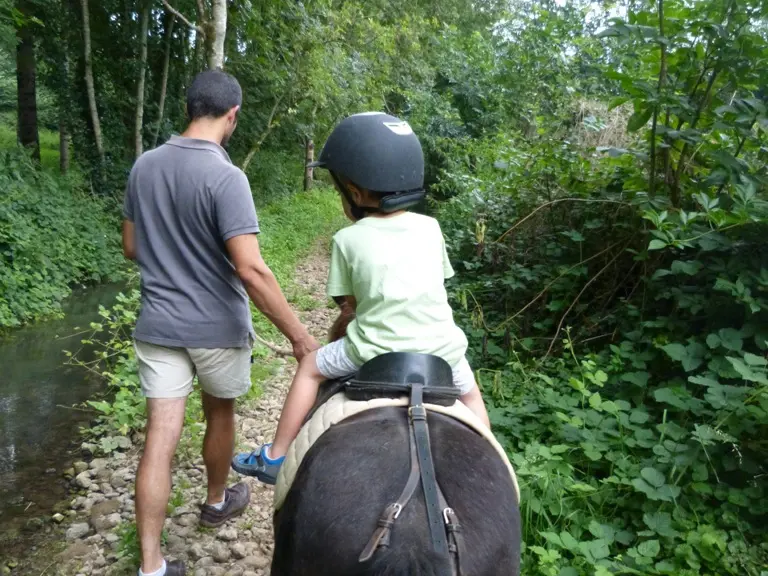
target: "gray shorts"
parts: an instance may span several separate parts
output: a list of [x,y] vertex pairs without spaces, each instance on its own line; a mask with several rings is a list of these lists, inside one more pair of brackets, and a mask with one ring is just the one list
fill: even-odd
[[207,349],[201,348],[173,348],[160,346],[141,341],[134,342],[142,394],[148,398],[179,398],[188,396],[192,392],[194,379],[196,375],[201,389],[211,396],[224,399],[232,399],[244,395],[250,388],[251,359],[252,347]]
[[[345,339],[343,338],[322,347],[317,351],[316,362],[318,370],[325,378],[330,379],[344,378],[355,373],[359,367],[351,360],[346,352]],[[458,387],[462,396],[466,394],[476,387],[474,375],[466,357],[463,357],[456,366],[452,367],[454,385]]]

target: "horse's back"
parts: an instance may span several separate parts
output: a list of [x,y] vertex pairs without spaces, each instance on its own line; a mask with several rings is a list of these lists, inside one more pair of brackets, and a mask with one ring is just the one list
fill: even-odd
[[[367,574],[426,576],[433,574],[434,558],[425,552],[431,548],[423,495],[420,487],[394,524],[389,549],[377,552],[369,566],[358,563],[358,557],[376,529],[378,519],[385,507],[396,500],[406,484],[410,469],[409,437],[406,411],[401,408],[386,408],[366,412],[337,424],[321,436],[303,460],[287,498],[275,520],[276,537],[272,576],[347,576]],[[515,575],[519,573],[520,517],[514,489],[507,467],[490,444],[477,433],[446,416],[429,413],[430,438],[437,479],[448,503],[455,511],[463,528],[462,565],[465,576]],[[370,565],[385,565],[383,571]]]

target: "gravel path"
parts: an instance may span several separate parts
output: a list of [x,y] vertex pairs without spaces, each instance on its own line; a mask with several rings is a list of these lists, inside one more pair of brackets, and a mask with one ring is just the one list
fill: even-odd
[[[272,524],[272,489],[251,478],[246,479],[252,486],[251,506],[242,516],[215,530],[199,527],[199,505],[205,498],[205,474],[202,459],[195,453],[190,461],[178,453],[173,476],[172,503],[175,507],[166,521],[167,539],[165,549],[167,558],[182,558],[187,560],[187,574],[204,575],[260,576],[268,574],[273,545]],[[134,525],[133,484],[140,451],[135,449],[109,458],[75,463],[73,485],[80,494],[73,496],[71,509],[53,520],[60,523],[68,547],[54,558],[45,573],[52,574],[93,576],[135,574],[138,566],[124,554],[134,548],[125,529]],[[238,403],[237,435],[238,449],[246,449],[271,439],[294,371],[295,361],[271,358],[279,364],[275,375],[263,382],[264,393],[257,399]],[[296,283],[319,303],[314,309],[299,314],[317,340],[324,339],[333,320],[333,310],[325,306],[326,298],[324,294],[328,263],[326,254],[318,250],[296,269]],[[39,569],[26,571],[21,559],[13,574],[41,574]],[[235,482],[244,479],[233,473],[230,481]]]

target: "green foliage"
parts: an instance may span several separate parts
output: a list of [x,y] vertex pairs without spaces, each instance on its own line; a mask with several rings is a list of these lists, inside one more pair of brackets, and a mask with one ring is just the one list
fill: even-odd
[[13,326],[58,312],[61,301],[70,293],[70,286],[76,283],[96,282],[115,278],[122,263],[118,232],[118,221],[112,218],[104,203],[87,195],[74,175],[68,178],[56,177],[37,171],[31,161],[20,151],[0,152],[0,183],[3,193],[0,197],[0,327]]
[[[95,359],[87,362],[68,352],[71,363],[84,367],[105,380],[107,387],[102,398],[87,401],[84,406],[96,412],[94,422],[81,433],[96,440],[99,450],[105,454],[131,447],[131,438],[143,431],[146,422],[145,401],[141,393],[131,332],[138,316],[140,301],[140,291],[133,287],[127,294],[119,294],[114,305],[109,309],[102,306],[99,310],[101,320],[91,324],[92,334],[81,342],[95,349]],[[318,187],[310,192],[297,194],[270,205],[259,211],[261,233],[259,238],[262,255],[272,270],[290,302],[294,304],[306,297],[294,284],[294,272],[297,264],[315,248],[318,239],[328,239],[343,223],[343,214],[337,192],[329,188]],[[197,390],[187,400],[184,431],[180,444],[180,454],[198,455],[202,446],[204,419],[200,394]],[[261,383],[274,373],[277,364],[265,360],[266,348],[257,345],[254,354],[262,359],[252,367],[252,386],[247,397],[256,399],[262,391]],[[272,338],[280,334],[266,318],[254,308],[254,329],[264,337]],[[129,278],[129,286],[135,287],[138,282],[138,274]]]
[[[493,428],[510,455],[521,481],[526,575],[569,576],[621,574],[760,575],[768,563],[768,534],[765,523],[767,400],[768,255],[763,238],[768,230],[764,148],[765,69],[754,65],[768,57],[765,29],[752,24],[765,15],[763,3],[665,2],[626,5],[625,16],[594,36],[594,24],[578,25],[568,7],[548,5],[529,20],[524,14],[513,14],[518,87],[500,66],[490,68],[503,89],[519,95],[519,110],[506,112],[516,121],[478,134],[435,137],[441,153],[433,209],[439,217],[458,275],[448,286],[456,317],[470,337],[469,355],[489,404]],[[631,104],[624,130],[607,131],[610,109]],[[605,98],[598,116],[570,113],[586,98]],[[566,56],[575,45],[585,50],[579,58]],[[580,138],[585,129],[601,135],[598,139]],[[658,5],[666,12],[660,27]]]
[[290,156],[283,151],[277,151],[270,149],[260,150],[248,168],[247,174],[252,190],[257,209],[268,206],[285,199],[294,194],[297,184],[303,181],[304,170],[302,162],[303,158],[302,151],[298,149],[294,155]]

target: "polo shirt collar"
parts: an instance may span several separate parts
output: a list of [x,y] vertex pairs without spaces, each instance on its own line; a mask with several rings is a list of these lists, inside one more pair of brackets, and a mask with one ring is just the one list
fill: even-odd
[[214,142],[207,140],[184,137],[179,135],[174,134],[167,140],[166,144],[183,148],[211,151],[218,154],[227,161],[231,163],[231,160],[228,154],[224,148]]

